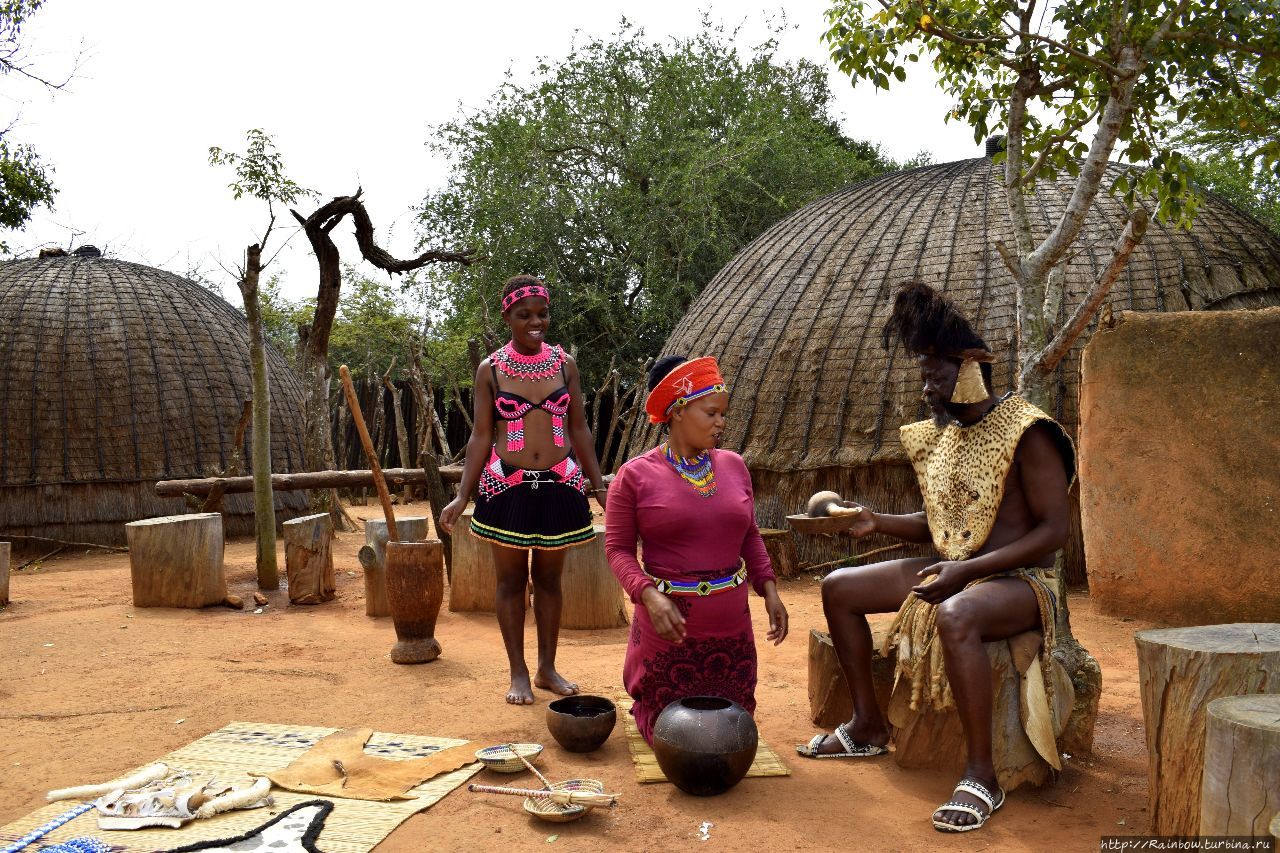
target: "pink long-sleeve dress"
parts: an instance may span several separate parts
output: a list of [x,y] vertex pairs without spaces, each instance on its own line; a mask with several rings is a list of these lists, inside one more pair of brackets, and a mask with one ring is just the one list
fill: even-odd
[[[748,602],[748,585],[762,595],[765,582],[776,578],[755,520],[750,475],[741,457],[731,451],[711,450],[717,490],[710,498],[699,495],[672,467],[659,447],[624,463],[609,489],[606,516],[606,553],[612,569],[636,607],[624,667],[624,687],[634,700],[632,711],[641,735],[650,743],[656,718],[670,702],[690,696],[715,696],[735,701],[754,714],[757,661]],[[707,595],[670,595],[686,620],[686,640],[676,645],[658,636],[640,599],[644,588],[655,585],[653,578],[689,582],[711,581],[733,575],[745,563],[747,583]],[[643,548],[643,565],[637,555],[638,544]]]

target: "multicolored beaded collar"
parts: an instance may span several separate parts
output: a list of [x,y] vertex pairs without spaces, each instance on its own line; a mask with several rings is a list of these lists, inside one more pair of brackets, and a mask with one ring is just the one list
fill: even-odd
[[559,371],[566,358],[563,348],[558,345],[549,345],[543,341],[540,352],[536,355],[524,355],[515,349],[513,342],[509,341],[506,345],[491,354],[490,358],[497,369],[510,378],[522,381],[536,381],[552,377]]
[[675,472],[691,486],[701,497],[708,498],[716,494],[717,486],[713,469],[710,450],[704,450],[692,459],[686,459],[675,454],[668,443],[664,443],[662,447],[664,456]]

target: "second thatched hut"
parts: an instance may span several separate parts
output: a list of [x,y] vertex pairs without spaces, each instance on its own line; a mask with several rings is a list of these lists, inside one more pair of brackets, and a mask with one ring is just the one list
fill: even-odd
[[[1009,388],[1013,376],[1015,284],[996,251],[996,242],[1015,243],[1001,184],[1004,168],[983,157],[886,175],[840,190],[814,202],[769,229],[730,262],[695,301],[664,346],[664,353],[717,356],[734,392],[724,446],[741,452],[752,472],[761,526],[782,527],[786,514],[801,511],[810,493],[829,488],[884,512],[915,512],[921,507],[916,481],[896,437],[899,425],[926,417],[915,362],[883,348],[879,334],[898,284],[915,276],[951,295],[996,353],[996,392]],[[1154,222],[1107,301],[1114,310],[1171,311],[1249,308],[1280,304],[1280,241],[1260,223],[1219,198],[1207,198],[1189,232]],[[1101,193],[1066,265],[1066,296],[1059,312],[1063,318],[1080,302],[1106,260],[1128,214],[1121,200]],[[1077,426],[1079,359],[1085,336],[1056,371],[1057,407],[1053,414],[1074,436]],[[1028,202],[1040,238],[1066,205],[1070,184],[1040,181]],[[816,564],[884,543],[799,538],[801,560]],[[1075,529],[1065,555],[1069,581],[1085,580],[1077,512]],[[639,421],[633,428],[626,456],[641,452],[659,441],[657,429]]]

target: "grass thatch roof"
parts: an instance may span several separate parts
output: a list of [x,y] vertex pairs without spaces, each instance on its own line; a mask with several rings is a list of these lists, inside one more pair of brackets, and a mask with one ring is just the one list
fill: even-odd
[[[241,314],[224,300],[184,278],[142,265],[98,257],[66,256],[0,263],[0,494],[1,529],[17,524],[28,530],[38,523],[21,506],[31,506],[33,493],[62,504],[57,488],[96,484],[97,500],[58,507],[59,523],[121,520],[102,487],[113,484],[143,489],[129,500],[138,500],[159,479],[202,476],[227,468],[243,402],[251,397],[247,326]],[[273,467],[279,472],[303,469],[302,387],[279,353],[271,350],[268,359],[272,377]]]
[[[814,202],[769,229],[726,266],[693,303],[662,352],[718,356],[734,395],[724,446],[741,451],[753,470],[783,472],[905,461],[897,439],[897,426],[924,417],[918,372],[912,359],[885,351],[879,338],[894,289],[913,276],[948,291],[997,353],[996,390],[1009,387],[1013,370],[1014,281],[997,254],[996,242],[1016,245],[1001,186],[1003,167],[980,158],[885,175],[841,190]],[[1218,198],[1207,198],[1189,232],[1153,222],[1108,301],[1115,310],[1177,311],[1251,304],[1280,304],[1280,241],[1256,221]],[[1087,292],[1126,220],[1124,204],[1104,192],[1097,200],[1066,267],[1067,296],[1059,314],[1064,318]],[[1070,189],[1066,179],[1059,183],[1040,182],[1028,205],[1041,237],[1064,208]],[[1061,401],[1056,415],[1073,433],[1076,426],[1078,367],[1083,338],[1057,371]],[[656,429],[646,426],[634,432],[628,456],[656,443]]]

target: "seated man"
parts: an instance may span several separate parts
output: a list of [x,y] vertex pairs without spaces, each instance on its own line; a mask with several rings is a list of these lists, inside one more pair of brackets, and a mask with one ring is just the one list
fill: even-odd
[[1048,667],[1058,606],[1054,556],[1068,537],[1068,489],[1074,477],[1074,448],[1059,424],[1013,392],[998,399],[990,393],[990,350],[948,299],[923,283],[912,282],[900,289],[884,333],[886,348],[899,341],[919,361],[925,400],[934,418],[902,426],[900,435],[924,496],[925,512],[892,516],[863,508],[851,530],[857,538],[878,532],[913,542],[932,542],[939,556],[898,560],[836,570],[822,583],[823,604],[833,644],[853,698],[854,716],[830,735],[819,735],[797,751],[808,757],[862,757],[885,753],[890,734],[872,689],[872,636],[865,614],[897,612],[888,643],[898,649],[897,678],[909,681],[913,711],[926,701],[935,710],[958,710],[967,744],[967,768],[950,801],[933,813],[935,829],[952,832],[978,829],[1003,802],[992,759],[992,675],[983,643],[1037,629],[1042,630],[1041,665]]

